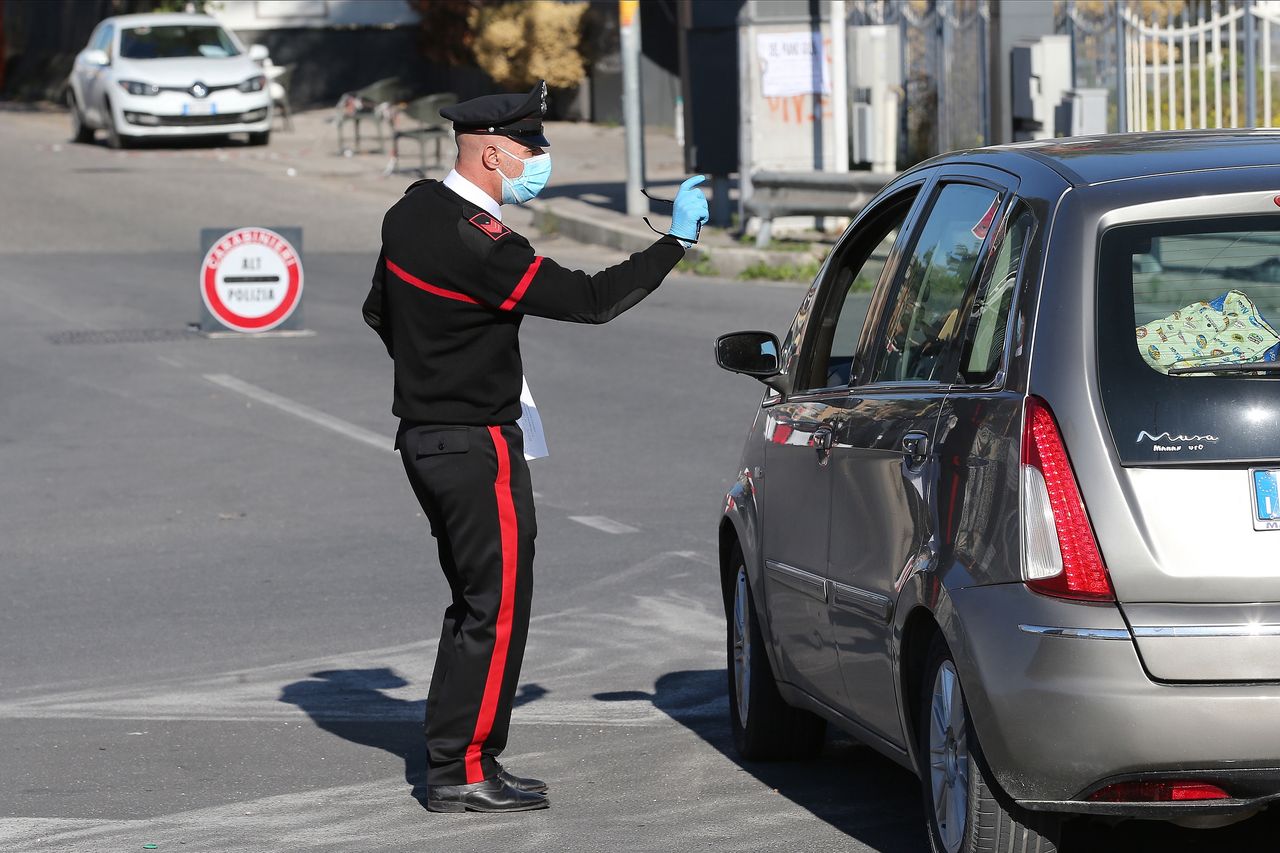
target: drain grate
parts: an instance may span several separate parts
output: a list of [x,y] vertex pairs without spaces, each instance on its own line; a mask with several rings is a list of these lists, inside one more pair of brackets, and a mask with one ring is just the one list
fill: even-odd
[[113,330],[74,330],[61,332],[49,335],[47,340],[56,345],[136,343],[155,343],[194,340],[204,337],[196,330],[163,328],[159,329]]

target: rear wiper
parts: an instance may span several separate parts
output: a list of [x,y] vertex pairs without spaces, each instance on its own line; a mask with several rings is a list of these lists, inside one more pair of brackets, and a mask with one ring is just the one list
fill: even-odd
[[1257,361],[1259,362],[1231,363],[1208,365],[1189,365],[1172,367],[1167,371],[1168,375],[1177,375],[1203,373],[1226,374],[1249,373],[1280,373],[1280,361]]

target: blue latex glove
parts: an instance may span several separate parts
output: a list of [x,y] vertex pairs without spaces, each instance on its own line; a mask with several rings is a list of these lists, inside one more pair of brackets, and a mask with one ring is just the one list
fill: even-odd
[[701,227],[709,218],[708,204],[705,195],[696,187],[707,179],[704,175],[696,175],[687,179],[681,184],[675,197],[670,230],[668,234],[677,238],[687,247],[697,242]]

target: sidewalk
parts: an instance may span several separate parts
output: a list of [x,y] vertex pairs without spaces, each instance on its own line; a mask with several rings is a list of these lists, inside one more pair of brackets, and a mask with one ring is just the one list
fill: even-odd
[[[554,161],[551,183],[539,198],[520,208],[508,207],[503,213],[517,230],[527,229],[629,253],[649,246],[657,236],[639,218],[625,215],[625,177],[624,128],[572,122],[551,122],[545,127]],[[392,196],[415,178],[419,160],[417,142],[402,139],[397,173],[391,173],[390,141],[385,152],[376,152],[376,137],[365,131],[360,152],[340,153],[331,109],[294,114],[294,131],[274,131],[268,149],[239,149],[245,153],[257,151],[263,159],[307,177],[342,181],[353,190]],[[765,278],[809,283],[829,246],[796,241],[774,250],[761,250],[734,238],[728,229],[704,227],[699,245],[681,264],[686,271],[729,278]],[[683,167],[683,154],[670,132],[653,129],[645,138],[647,188],[669,199],[687,175]],[[445,145],[443,166],[431,162],[433,145],[429,145],[427,177],[440,178],[449,170],[454,154],[451,143]],[[671,207],[651,202],[650,220],[658,230],[666,230]]]

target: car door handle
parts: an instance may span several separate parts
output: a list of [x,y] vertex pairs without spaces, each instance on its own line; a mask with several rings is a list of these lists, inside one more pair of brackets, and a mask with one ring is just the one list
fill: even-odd
[[930,448],[930,440],[928,434],[920,431],[907,432],[901,440],[903,452],[909,456],[912,462],[917,463],[921,462],[928,456]]
[[825,466],[829,460],[833,443],[833,429],[829,426],[824,425],[817,428],[812,434],[811,445],[817,452],[818,460],[820,466]]

